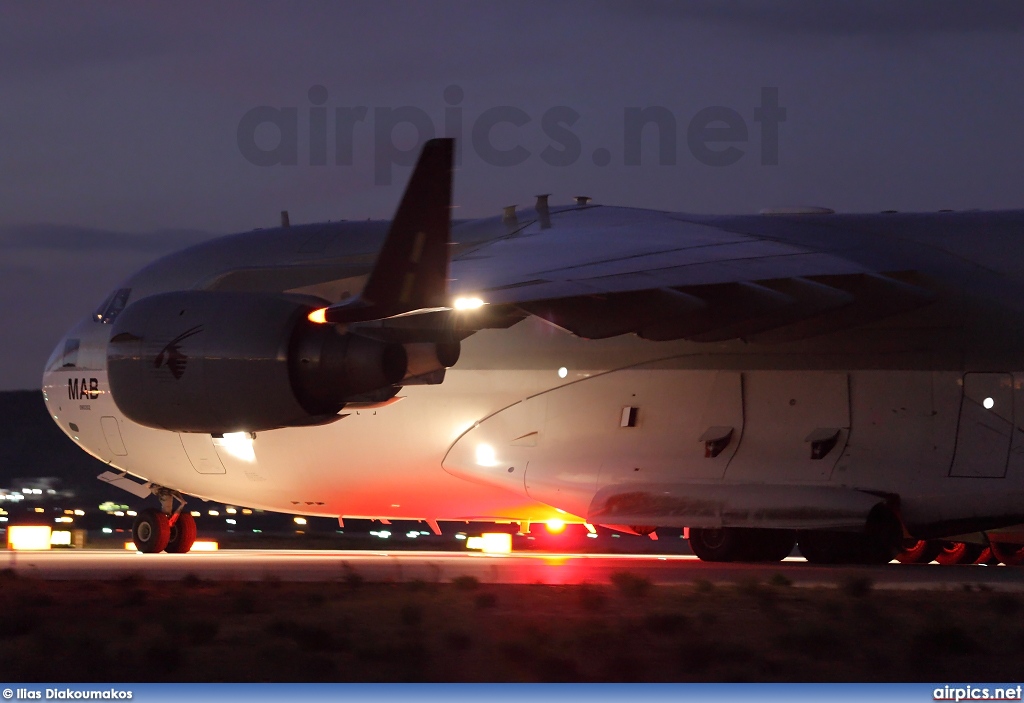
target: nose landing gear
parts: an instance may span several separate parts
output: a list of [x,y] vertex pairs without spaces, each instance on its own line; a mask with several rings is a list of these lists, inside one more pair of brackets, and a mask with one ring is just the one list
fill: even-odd
[[[196,540],[197,532],[196,523],[191,514],[183,510],[186,504],[183,496],[177,491],[154,485],[150,488],[160,501],[160,509],[148,508],[140,511],[133,526],[133,541],[139,552],[146,553],[157,553],[163,551],[170,553],[188,553]],[[178,509],[174,509],[174,500],[179,502]]]
[[139,552],[146,553],[156,553],[164,550],[168,544],[171,530],[168,516],[156,508],[148,508],[139,512],[133,527],[133,541]]

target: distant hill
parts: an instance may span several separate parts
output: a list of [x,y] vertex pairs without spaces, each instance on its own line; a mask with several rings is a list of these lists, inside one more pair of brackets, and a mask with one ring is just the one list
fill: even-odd
[[13,484],[14,479],[42,477],[58,477],[60,488],[73,491],[80,499],[90,502],[108,500],[125,502],[129,494],[106,485],[94,478],[105,470],[105,465],[82,451],[57,426],[49,416],[40,391],[0,391],[0,487],[18,489],[22,487]]

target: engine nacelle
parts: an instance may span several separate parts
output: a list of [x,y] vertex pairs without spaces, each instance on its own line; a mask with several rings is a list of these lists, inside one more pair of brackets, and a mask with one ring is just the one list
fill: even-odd
[[347,399],[400,383],[408,368],[404,346],[344,332],[332,325],[317,325],[306,318],[314,306],[281,296],[253,293],[186,291],[149,296],[131,305],[116,318],[108,351],[108,375],[113,400],[126,417],[142,425],[181,432],[220,433],[319,424],[333,420]]

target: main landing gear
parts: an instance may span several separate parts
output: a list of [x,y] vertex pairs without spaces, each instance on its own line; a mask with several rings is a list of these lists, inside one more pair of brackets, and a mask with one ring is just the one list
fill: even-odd
[[801,531],[778,529],[739,528],[727,527],[713,529],[705,528],[689,528],[689,542],[692,550],[702,561],[721,562],[778,562],[790,555],[796,545],[808,562],[819,564],[884,564],[892,560],[900,550],[903,532],[902,525],[893,511],[884,505],[879,505],[870,513],[864,530],[855,532]]
[[1001,542],[990,542],[987,548],[983,544],[938,540],[920,540],[907,545],[897,558],[902,563],[928,563],[933,560],[942,565],[971,564],[980,564],[1016,566],[1024,564],[1024,545]]
[[[158,553],[162,551],[169,553],[188,553],[196,540],[197,532],[195,520],[189,512],[184,511],[185,500],[179,492],[161,487],[154,486],[152,490],[160,502],[160,508],[149,508],[139,511],[133,527],[133,541],[139,552],[146,553]],[[178,508],[174,510],[174,500],[179,502]]]

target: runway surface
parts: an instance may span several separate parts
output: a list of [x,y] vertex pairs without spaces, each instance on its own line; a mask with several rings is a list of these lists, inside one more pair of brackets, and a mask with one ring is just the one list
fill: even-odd
[[692,556],[526,553],[503,555],[457,552],[230,550],[200,553],[147,555],[119,550],[55,550],[46,552],[8,552],[0,558],[0,569],[12,568],[20,575],[53,580],[114,579],[135,575],[157,580],[175,580],[191,574],[204,579],[311,581],[341,580],[353,570],[369,582],[446,581],[468,574],[484,583],[605,584],[613,572],[626,571],[645,577],[656,584],[684,584],[699,580],[721,583],[766,580],[781,573],[796,586],[836,586],[854,574],[868,576],[879,589],[947,589],[971,587],[1024,591],[1024,568],[996,566],[889,565],[868,567],[817,567],[795,557],[778,564],[714,564],[701,562]]

